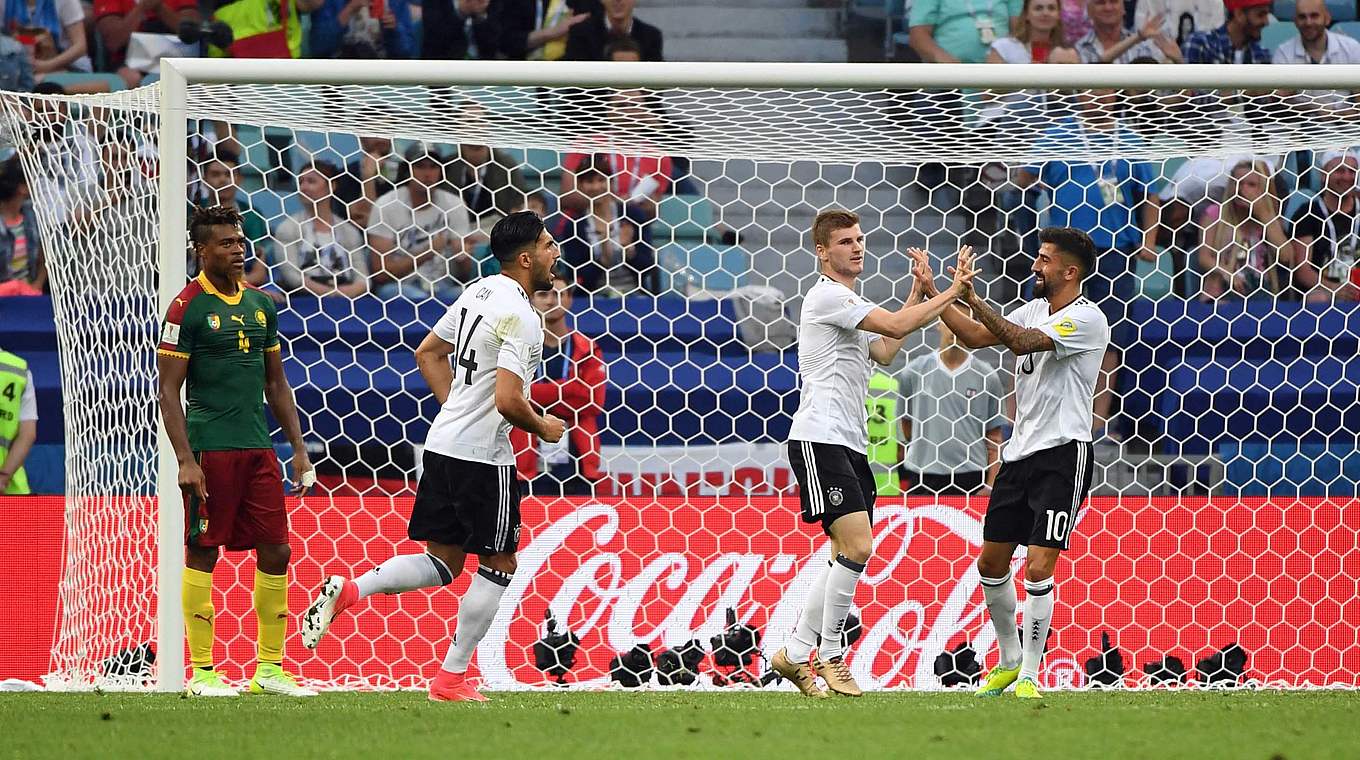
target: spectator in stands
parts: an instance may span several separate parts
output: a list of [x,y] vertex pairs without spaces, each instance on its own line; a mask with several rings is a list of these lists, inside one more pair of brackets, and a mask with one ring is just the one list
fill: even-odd
[[[303,53],[302,14],[310,14],[322,6],[324,0],[232,0],[217,4],[213,17],[232,29],[234,40],[225,52],[228,56],[240,58],[301,58]],[[286,7],[287,19],[279,12]]]
[[525,203],[526,185],[516,162],[503,152],[493,151],[489,146],[477,144],[461,144],[459,148],[459,157],[449,167],[448,180],[458,191],[464,203],[477,220],[481,228],[488,232],[494,223]]
[[85,72],[92,71],[91,61],[88,55],[85,28],[86,12],[80,0],[6,0],[0,20],[5,33],[10,35],[25,46],[29,53],[35,76],[40,81],[43,75],[67,70]]
[[0,90],[24,92],[33,91],[35,84],[33,65],[26,49],[22,44],[7,34],[0,32]]
[[991,43],[984,62],[990,63],[1003,63],[1022,64],[1046,62],[1051,49],[1064,45],[1064,33],[1058,0],[1023,0],[1021,13],[1016,23],[1014,36],[1000,37]]
[[639,288],[655,293],[659,287],[654,252],[640,237],[638,227],[624,215],[618,199],[610,190],[606,163],[599,158],[587,168],[576,173],[575,191],[561,197],[562,212],[549,221],[549,227],[561,245],[562,260],[572,271],[577,285],[592,293],[611,295],[625,294]]
[[[71,221],[63,232],[72,251],[95,252],[111,261],[141,262],[141,266],[107,267],[93,272],[92,287],[141,292],[156,288],[156,252],[147,250],[141,241],[144,236],[144,220],[156,217],[158,193],[156,181],[139,156],[138,134],[130,127],[105,131],[101,146],[90,146],[96,182],[83,186],[74,197],[68,213]],[[185,269],[191,276],[197,274],[197,257],[189,253]],[[79,133],[72,136],[73,146],[79,145]],[[71,154],[72,160],[85,154],[80,152]]]
[[333,194],[333,184],[339,169],[330,163],[317,161],[299,175],[298,185],[303,207],[283,220],[276,229],[275,237],[282,249],[282,259],[273,272],[276,285],[288,292],[304,291],[320,296],[337,295],[355,297],[367,291],[370,262],[364,233],[342,214],[343,208]]
[[[590,155],[580,152],[567,154],[563,159],[562,194],[568,194],[573,188],[574,174],[589,160],[604,170],[611,181],[611,191],[625,202],[628,216],[649,238],[650,224],[657,216],[658,205],[671,188],[671,178],[674,173],[674,162],[670,157],[630,156],[619,153]],[[657,107],[643,90],[619,90],[609,95],[606,129],[636,136],[660,133],[670,128]]]
[[1187,40],[1196,32],[1216,29],[1225,22],[1224,0],[1137,0],[1133,23],[1135,28],[1142,29],[1152,16],[1161,16],[1163,25],[1163,33],[1183,50]]
[[988,0],[984,2],[954,2],[950,0],[916,0],[911,5],[909,16],[909,43],[925,63],[983,63],[993,42],[1008,35],[1011,29],[1018,25],[1022,9],[1022,0]]
[[1334,300],[1348,302],[1360,301],[1360,269],[1356,268],[1357,253],[1360,248],[1360,189],[1357,185],[1360,161],[1354,152],[1338,152],[1323,153],[1318,163],[1326,179],[1322,191],[1294,213],[1290,233],[1296,250],[1294,259],[1298,262],[1292,280],[1294,289],[1314,302]]
[[549,216],[549,201],[546,193],[540,190],[528,194],[525,199],[524,209],[533,211],[546,221]]
[[0,493],[7,496],[31,494],[23,465],[37,437],[38,416],[34,381],[27,362],[18,356],[0,348]]
[[[1038,183],[1052,194],[1051,221],[1052,226],[1072,226],[1087,232],[1102,252],[1098,257],[1097,276],[1087,279],[1087,295],[1099,303],[1114,298],[1105,310],[1112,326],[1122,317],[1123,305],[1133,298],[1136,284],[1132,275],[1134,255],[1149,261],[1156,261],[1155,235],[1158,218],[1158,198],[1149,191],[1158,174],[1151,163],[1116,158],[1097,165],[1054,160],[1019,170],[1016,181],[1022,188]],[[1045,154],[1061,154],[1063,150],[1081,147],[1141,144],[1137,136],[1116,122],[1113,112],[1114,99],[1112,91],[1089,91],[1081,93],[1075,116],[1065,117],[1043,135],[1038,148]]]
[[1229,64],[1270,63],[1271,55],[1260,45],[1261,31],[1269,24],[1271,0],[1224,0],[1227,17],[1226,23],[1217,29],[1195,32],[1182,45],[1185,63]]
[[381,197],[391,192],[402,171],[402,161],[394,152],[392,139],[385,137],[364,136],[360,138],[360,154],[348,163],[345,171],[334,183],[337,198],[345,205],[349,218],[362,228],[367,228],[373,204]]
[[1084,63],[1129,63],[1140,58],[1152,58],[1161,62],[1182,63],[1181,50],[1163,30],[1163,18],[1158,15],[1151,16],[1136,30],[1124,26],[1124,6],[1122,0],[1089,0],[1087,8],[1093,25],[1092,30],[1076,42],[1075,48]]
[[420,53],[420,43],[409,0],[325,0],[321,6],[310,14],[309,56],[316,58],[364,59],[414,59]]
[[497,16],[490,12],[491,0],[426,0],[423,4],[421,58],[453,60],[495,60],[501,51],[501,26]]
[[132,34],[136,32],[175,34],[183,21],[197,21],[201,19],[196,0],[94,0],[95,27],[104,48],[107,65],[124,79],[129,87],[136,87],[141,81],[145,73],[125,66],[126,50]]
[[444,165],[439,156],[423,144],[414,144],[406,151],[406,166],[396,188],[378,199],[372,212],[367,233],[373,260],[370,268],[373,273],[372,289],[380,298],[393,298],[400,294],[410,300],[422,300],[432,296],[449,303],[456,299],[465,284],[476,278],[478,272],[470,250],[482,237],[476,231],[466,207],[456,195],[440,187],[444,180]]
[[0,164],[0,296],[25,295],[41,295],[45,289],[47,278],[43,244],[35,212],[30,201],[30,193],[23,169],[16,155]]
[[567,38],[573,28],[601,12],[599,0],[506,0],[499,6],[503,32],[503,50],[508,58],[520,60],[543,60],[552,61],[564,59],[567,51]]
[[[88,120],[69,117],[72,109],[80,108],[67,101],[39,99],[25,104],[28,110],[26,120],[32,127],[32,140],[37,149],[32,152],[32,160],[39,166],[29,186],[37,204],[44,209],[55,224],[64,225],[75,208],[90,202],[99,188],[101,167],[98,145],[92,131],[98,128]],[[51,82],[45,82],[34,88],[37,94],[58,94],[61,89]]]
[[1061,17],[1063,32],[1062,46],[1071,47],[1091,30],[1092,23],[1088,15],[1086,0],[1061,0]]
[[[1360,41],[1344,34],[1333,34],[1328,29],[1332,22],[1331,14],[1324,0],[1299,0],[1296,4],[1294,22],[1300,34],[1287,40],[1276,48],[1271,61],[1276,64],[1360,64]],[[1326,110],[1346,118],[1354,118],[1355,112],[1346,107],[1355,103],[1354,97],[1340,90],[1328,91],[1313,90],[1290,98],[1292,112]]]
[[[243,218],[242,228],[246,238],[246,266],[245,279],[249,284],[257,286],[264,284],[268,277],[268,266],[274,259],[268,225],[264,219],[251,208],[248,198],[239,192],[241,181],[238,156],[233,152],[220,148],[200,169],[200,185],[197,206],[234,206],[241,211]],[[190,276],[197,275],[196,257],[190,256]]]
[[999,463],[1002,429],[1006,422],[1000,405],[1004,394],[998,371],[963,348],[952,331],[941,321],[939,325],[939,351],[912,360],[898,378],[900,393],[906,403],[900,429],[907,447],[903,465],[910,483],[908,494],[949,495],[989,495]]
[[1282,279],[1288,274],[1281,269],[1293,267],[1294,249],[1288,238],[1280,215],[1281,205],[1271,183],[1272,168],[1263,161],[1247,159],[1240,162],[1233,168],[1225,195],[1221,203],[1209,207],[1199,223],[1206,230],[1198,258],[1202,280],[1200,300],[1207,302],[1238,300],[1260,296],[1271,297],[1281,292]]
[[590,495],[602,478],[599,433],[606,393],[607,371],[600,349],[592,340],[571,327],[569,318],[572,301],[571,285],[563,275],[557,274],[551,289],[535,292],[532,305],[542,314],[544,323],[544,348],[538,377],[530,386],[530,399],[546,413],[556,415],[567,422],[568,433],[557,444],[543,444],[518,429],[512,430],[512,442],[521,479],[528,481],[531,493],[541,496]]
[[1159,216],[1156,237],[1158,246],[1171,262],[1172,290],[1180,298],[1195,297],[1199,291],[1188,293],[1185,274],[1196,259],[1202,242],[1202,230],[1197,223],[1208,207],[1222,198],[1232,170],[1244,156],[1190,158],[1181,164],[1158,192]]
[[[1055,160],[1021,169],[1014,180],[1019,187],[1043,186],[1051,195],[1050,226],[1071,226],[1089,233],[1099,252],[1095,273],[1084,281],[1086,295],[1105,312],[1111,327],[1111,349],[1105,356],[1094,405],[1097,430],[1109,420],[1114,398],[1112,390],[1119,349],[1130,341],[1127,308],[1137,293],[1138,283],[1134,275],[1135,256],[1154,263],[1157,259],[1156,234],[1159,208],[1157,196],[1149,191],[1158,174],[1152,164],[1119,158],[1096,164]],[[1109,153],[1116,147],[1141,144],[1138,136],[1117,122],[1114,115],[1115,96],[1112,91],[1091,90],[1079,93],[1075,114],[1064,118],[1045,132],[1038,145],[1040,152],[1051,155],[1106,146]],[[1111,440],[1118,435],[1111,430]]]
[[602,11],[583,23],[575,25],[569,32],[565,58],[569,60],[599,61],[609,60],[608,45],[618,37],[630,38],[637,44],[643,61],[663,61],[663,35],[660,29],[636,18],[634,14],[635,0],[602,0]]

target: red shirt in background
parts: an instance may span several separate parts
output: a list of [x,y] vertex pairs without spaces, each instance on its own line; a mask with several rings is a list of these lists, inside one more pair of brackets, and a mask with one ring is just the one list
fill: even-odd
[[[653,177],[657,188],[646,194],[653,197],[668,190],[673,169],[671,157],[630,157],[615,153],[616,154],[598,154],[607,160],[611,169],[611,185],[614,193],[626,201],[632,194],[633,189],[644,177]],[[578,153],[570,153],[563,159],[563,170],[575,173],[592,154]]]
[[[123,16],[131,12],[136,5],[136,0],[94,0],[94,16],[96,20],[109,15]],[[165,30],[157,12],[148,12],[139,31]],[[163,5],[175,11],[180,11],[191,8],[197,8],[197,0],[163,0]],[[178,30],[168,30],[174,33]]]

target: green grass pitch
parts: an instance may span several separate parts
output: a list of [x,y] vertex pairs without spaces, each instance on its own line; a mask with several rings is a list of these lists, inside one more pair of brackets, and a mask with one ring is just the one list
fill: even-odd
[[711,692],[493,693],[488,704],[431,704],[422,693],[330,693],[306,700],[266,697],[188,700],[172,695],[90,694],[0,694],[0,758],[254,758],[369,757],[391,760],[402,758],[529,758],[536,760],[663,758],[838,758],[889,757],[926,758],[1236,758],[1360,758],[1360,692],[1254,692],[1050,693],[1041,704],[1023,703],[1011,697],[983,701],[958,693],[886,693],[815,703],[791,692]]

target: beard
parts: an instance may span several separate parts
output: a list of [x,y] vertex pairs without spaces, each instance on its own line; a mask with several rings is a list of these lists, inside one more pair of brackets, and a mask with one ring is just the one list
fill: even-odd
[[1033,290],[1035,298],[1044,298],[1048,296],[1048,290],[1046,280],[1040,277],[1036,276],[1034,280],[1034,286]]

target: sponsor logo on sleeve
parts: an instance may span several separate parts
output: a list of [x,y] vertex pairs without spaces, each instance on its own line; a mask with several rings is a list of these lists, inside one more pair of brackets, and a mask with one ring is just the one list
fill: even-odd
[[1069,337],[1077,332],[1077,324],[1069,317],[1066,317],[1054,325],[1054,329],[1061,337]]
[[177,345],[180,337],[180,325],[170,322],[166,322],[163,327],[161,338],[161,343],[172,345]]

